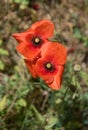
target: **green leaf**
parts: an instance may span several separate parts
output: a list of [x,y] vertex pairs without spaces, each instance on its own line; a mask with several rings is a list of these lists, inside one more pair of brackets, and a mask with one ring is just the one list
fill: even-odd
[[23,107],[26,107],[27,105],[26,101],[25,100],[21,98],[21,100],[20,98],[17,102],[17,104]]
[[81,78],[82,78],[87,85],[88,85],[88,73],[83,71],[79,71],[81,72],[79,73]]
[[88,46],[88,37],[84,36],[82,39],[83,39],[84,46]]
[[9,54],[7,50],[0,48],[0,55],[4,55],[8,56]]
[[22,1],[20,0],[14,0],[15,3],[20,3]]
[[36,117],[40,122],[44,122],[44,118],[43,117],[38,111],[33,104],[32,106],[31,104],[31,108],[34,112]]
[[74,36],[79,39],[83,37],[82,36],[79,29],[77,28],[75,28],[74,31]]
[[0,47],[2,45],[3,41],[4,40],[0,39]]
[[21,4],[27,5],[29,2],[30,1],[24,0],[20,1],[23,3]]
[[27,0],[14,0],[14,2],[19,4],[28,5],[29,1]]
[[4,64],[0,59],[0,70],[4,70]]
[[49,124],[47,126],[46,124],[45,130],[50,130],[56,123],[57,125],[58,120],[57,117],[52,116],[49,120]]
[[88,101],[88,92],[85,92],[82,96],[82,97],[84,101]]
[[0,101],[0,111],[2,111],[6,106],[7,100],[7,96],[4,96]]
[[78,81],[76,76],[73,76],[72,79],[72,85],[78,89],[78,91],[79,89],[81,93],[81,87],[79,81]]

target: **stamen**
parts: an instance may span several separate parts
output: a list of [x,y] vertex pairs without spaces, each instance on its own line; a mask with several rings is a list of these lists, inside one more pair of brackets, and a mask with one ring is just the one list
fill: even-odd
[[37,36],[32,38],[32,43],[36,46],[38,46],[42,44],[42,39],[39,37]]
[[40,42],[40,38],[36,37],[38,38],[35,38],[35,43],[39,43]]
[[47,63],[46,65],[47,69],[50,69],[52,67],[51,63]]
[[55,70],[55,66],[50,62],[48,62],[44,64],[44,67],[47,71],[52,72]]

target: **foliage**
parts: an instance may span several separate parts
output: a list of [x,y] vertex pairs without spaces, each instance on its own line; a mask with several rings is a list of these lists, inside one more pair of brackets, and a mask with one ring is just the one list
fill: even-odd
[[[69,130],[75,130],[79,128],[81,128],[81,122],[83,121],[84,124],[87,124],[87,119],[86,117],[88,109],[88,102],[87,104],[88,98],[88,91],[83,94],[81,86],[79,82],[81,81],[82,79],[86,86],[88,83],[88,78],[86,73],[82,71],[82,70],[78,72],[74,72],[72,64],[70,63],[71,62],[67,63],[63,81],[63,85],[61,90],[59,91],[53,91],[46,87],[44,83],[41,81],[35,81],[30,77],[31,82],[27,79],[25,74],[20,71],[24,71],[20,69],[20,67],[15,68],[14,73],[9,79],[9,77],[5,77],[5,81],[7,85],[0,85],[0,93],[1,97],[0,104],[0,116],[1,120],[0,127],[2,129],[6,129],[4,128],[10,129],[11,126],[8,125],[10,121],[10,125],[15,129],[20,129],[25,130],[30,128],[31,130],[33,129],[38,130],[36,129],[54,130],[52,129],[58,130],[58,129],[62,130],[64,127]],[[81,121],[79,115],[83,116]],[[44,93],[46,94],[44,96],[43,92]],[[36,86],[38,85],[39,87]],[[42,98],[41,100],[39,99]],[[13,120],[14,117],[14,122]],[[4,122],[6,121],[7,123]]]
[[[79,2],[75,0],[70,3],[69,2],[65,3],[65,1],[54,1],[52,5],[46,0],[44,5],[38,13],[28,5],[32,1],[27,0],[23,1],[17,0],[19,1],[15,0],[10,2],[10,7],[7,12],[6,17],[4,14],[0,14],[0,18],[2,18],[0,22],[0,62],[0,130],[58,130],[79,130],[83,129],[88,126],[88,71],[86,66],[88,62],[84,62],[80,57],[85,56],[84,52],[86,52],[88,44],[88,39],[85,34],[85,30],[87,30],[87,24],[85,24],[84,14],[88,16],[86,3]],[[11,33],[25,30],[35,20],[36,14],[40,13],[40,14],[44,11],[44,18],[49,16],[54,22],[56,16],[55,26],[58,27],[58,24],[61,24],[60,28],[56,30],[57,32],[57,39],[63,39],[65,45],[69,48],[75,44],[76,48],[74,52],[68,55],[67,64],[66,64],[62,82],[62,88],[58,91],[53,91],[47,86],[45,84],[41,79],[33,79],[27,69],[21,56],[17,53],[15,48],[16,44],[15,40],[11,38]],[[53,20],[52,17],[52,12],[50,16],[49,15],[50,11],[55,12],[55,8],[60,11],[54,15],[53,13]],[[26,7],[22,10],[17,6],[22,4]],[[79,14],[83,13],[77,20],[78,12]],[[77,47],[81,46],[81,52]],[[53,8],[49,10],[48,11],[48,7]],[[41,19],[43,15],[42,14],[41,18],[38,17],[37,19]],[[18,1],[17,5],[14,4]],[[39,4],[42,4],[39,0]],[[24,4],[25,1],[28,4]],[[84,23],[80,23],[81,20]],[[67,22],[65,25],[64,21]],[[47,12],[45,16],[45,11]],[[85,0],[87,4],[87,0]],[[59,22],[57,22],[58,20],[59,18]],[[69,36],[71,33],[71,37]],[[34,4],[35,2],[31,3]],[[78,67],[79,64],[79,69]]]
[[84,42],[82,43],[86,46],[88,46],[88,37],[84,35],[81,33],[79,28],[75,28],[74,31],[74,36],[80,40],[82,42]]
[[13,0],[13,2],[21,6],[19,6],[20,8],[21,9],[25,9],[28,5],[30,2],[30,0]]

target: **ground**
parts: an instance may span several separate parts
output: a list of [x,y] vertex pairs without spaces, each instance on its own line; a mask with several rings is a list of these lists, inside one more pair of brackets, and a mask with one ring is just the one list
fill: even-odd
[[[88,15],[88,0],[55,0],[31,1],[25,0],[25,2],[19,1],[18,3],[16,0],[12,1],[2,1],[0,6],[0,100],[0,130],[44,130],[87,130],[88,128],[88,73]],[[45,85],[42,80],[32,78],[25,65],[22,56],[18,53],[16,49],[16,45],[18,44],[12,36],[13,33],[22,32],[29,28],[32,24],[37,21],[44,19],[50,19],[54,23],[55,27],[54,37],[50,40],[55,40],[65,45],[68,51],[66,68],[63,79],[62,88],[61,92],[54,92]],[[80,72],[74,72],[74,68],[76,65],[80,65]],[[60,108],[61,106],[61,110],[57,110]],[[23,115],[20,114],[23,113]]]

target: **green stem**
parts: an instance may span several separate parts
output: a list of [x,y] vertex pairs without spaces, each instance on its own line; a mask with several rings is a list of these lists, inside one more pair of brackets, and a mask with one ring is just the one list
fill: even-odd
[[44,118],[43,117],[35,107],[32,103],[31,108],[34,112],[37,119],[42,122],[44,121]]

